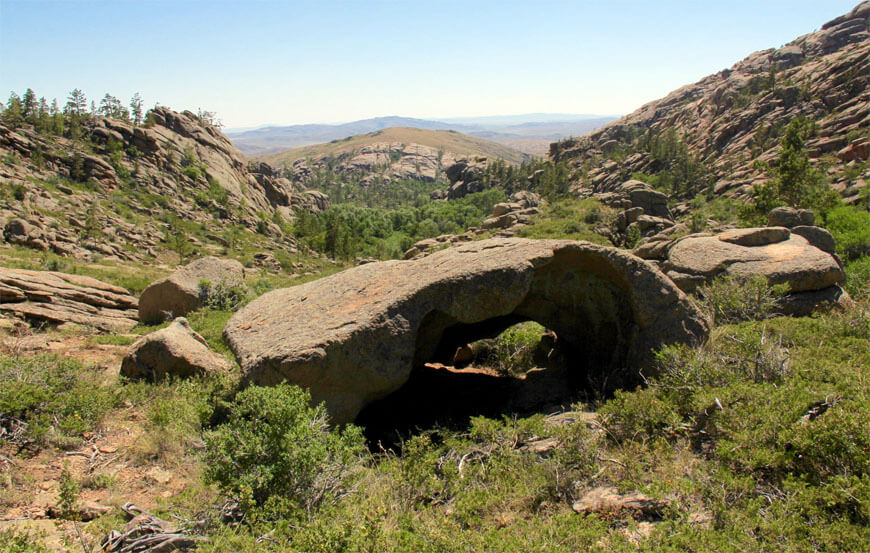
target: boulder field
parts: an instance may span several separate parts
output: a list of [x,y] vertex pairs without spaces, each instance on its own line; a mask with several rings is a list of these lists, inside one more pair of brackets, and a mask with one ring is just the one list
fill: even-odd
[[576,349],[578,362],[586,369],[614,375],[614,380],[635,381],[640,370],[651,374],[653,349],[672,343],[703,343],[709,330],[706,318],[674,283],[651,265],[625,251],[584,242],[560,240],[490,239],[450,248],[414,261],[387,261],[362,265],[317,281],[267,293],[238,311],[227,323],[223,335],[239,361],[247,383],[273,385],[285,380],[309,388],[315,402],[324,402],[335,423],[351,422],[364,406],[395,391],[407,381],[413,368],[431,360],[446,334],[470,336],[482,326],[503,328],[526,318],[543,324]]

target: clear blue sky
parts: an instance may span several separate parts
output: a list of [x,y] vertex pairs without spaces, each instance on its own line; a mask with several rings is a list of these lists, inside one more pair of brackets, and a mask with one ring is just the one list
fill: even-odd
[[732,65],[755,50],[782,45],[856,6],[858,0],[702,0],[682,1],[662,0],[334,1],[248,1],[144,0],[82,1],[0,0],[0,97],[32,87],[38,95],[63,101],[76,86],[97,102],[107,91],[125,102],[138,90],[149,107],[158,103],[177,109],[214,110],[227,127],[345,121],[387,115],[430,118],[542,112],[624,114],[677,88]]

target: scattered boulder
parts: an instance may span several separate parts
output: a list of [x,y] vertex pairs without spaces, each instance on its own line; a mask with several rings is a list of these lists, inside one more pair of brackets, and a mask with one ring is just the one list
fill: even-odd
[[519,227],[529,223],[531,216],[540,212],[538,207],[547,203],[537,193],[524,190],[513,193],[509,202],[503,202],[494,205],[491,217],[483,221],[482,226],[483,230],[503,229],[510,229],[509,235]]
[[773,227],[777,226],[789,228],[797,226],[810,226],[814,224],[814,213],[810,210],[803,209],[799,210],[792,207],[783,206],[772,209],[768,214],[768,225]]
[[505,328],[520,318],[538,321],[581,352],[576,358],[591,371],[611,371],[613,386],[637,380],[638,369],[652,370],[651,350],[669,343],[701,343],[708,333],[706,318],[670,280],[652,266],[625,251],[577,241],[554,240],[490,239],[447,249],[414,261],[388,261],[362,265],[311,283],[267,293],[238,311],[225,326],[224,336],[239,361],[247,382],[269,386],[286,380],[310,388],[314,402],[324,401],[335,423],[351,422],[364,406],[395,391],[407,381],[412,368],[430,360],[448,336],[457,336],[466,342],[481,326]]
[[192,330],[187,320],[179,316],[167,327],[149,334],[136,341],[122,361],[120,374],[130,379],[143,379],[153,383],[169,376],[184,378],[210,373],[224,373],[230,371],[230,365],[224,357],[211,351],[203,338]]
[[0,268],[0,310],[24,319],[58,325],[68,323],[83,325],[106,331],[127,331],[137,324],[136,317],[137,300],[126,289],[105,283],[91,277],[55,272]]
[[239,261],[206,256],[180,268],[174,273],[149,285],[142,293],[139,300],[139,320],[146,323],[156,323],[161,322],[173,316],[181,316],[201,306],[199,284],[203,279],[213,284],[223,283],[234,285],[244,283],[244,268]]
[[838,152],[839,159],[845,163],[852,161],[862,161],[870,158],[870,139],[864,138],[855,141],[851,144]]
[[[762,275],[772,284],[788,284],[791,292],[802,292],[821,289],[841,283],[845,280],[845,274],[835,258],[830,254],[817,248],[801,235],[791,233],[785,228],[732,230],[717,236],[691,235],[677,241],[669,250],[663,268],[679,287],[685,291],[692,291],[701,282],[707,282],[721,276],[739,276]],[[788,235],[784,240],[783,230]]]
[[266,252],[259,252],[254,254],[253,258],[253,262],[255,266],[264,268],[272,272],[281,272],[282,267],[279,261],[275,258],[273,254]]

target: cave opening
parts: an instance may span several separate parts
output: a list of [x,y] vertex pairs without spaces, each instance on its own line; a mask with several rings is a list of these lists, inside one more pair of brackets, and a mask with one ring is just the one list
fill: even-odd
[[[384,398],[373,402],[362,410],[355,421],[363,428],[369,446],[373,451],[388,450],[399,451],[404,440],[420,432],[440,428],[462,431],[469,428],[472,417],[530,416],[539,413],[548,414],[569,409],[571,405],[600,397],[604,389],[596,371],[589,371],[590,350],[557,335],[554,331],[526,316],[514,314],[492,318],[475,324],[462,324],[435,311],[424,324],[418,337],[418,355],[408,380],[401,388]],[[437,340],[427,343],[435,335]]]

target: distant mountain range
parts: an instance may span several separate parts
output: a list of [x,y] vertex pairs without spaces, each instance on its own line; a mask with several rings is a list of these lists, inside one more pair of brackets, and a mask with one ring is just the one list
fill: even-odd
[[410,127],[428,130],[451,130],[501,143],[532,155],[545,155],[550,143],[565,138],[582,135],[592,131],[615,119],[611,116],[536,113],[523,115],[453,118],[441,121],[393,116],[373,118],[340,124],[314,124],[283,126],[270,126],[247,130],[226,133],[236,147],[249,156],[259,156],[309,145],[323,143],[393,127]]

